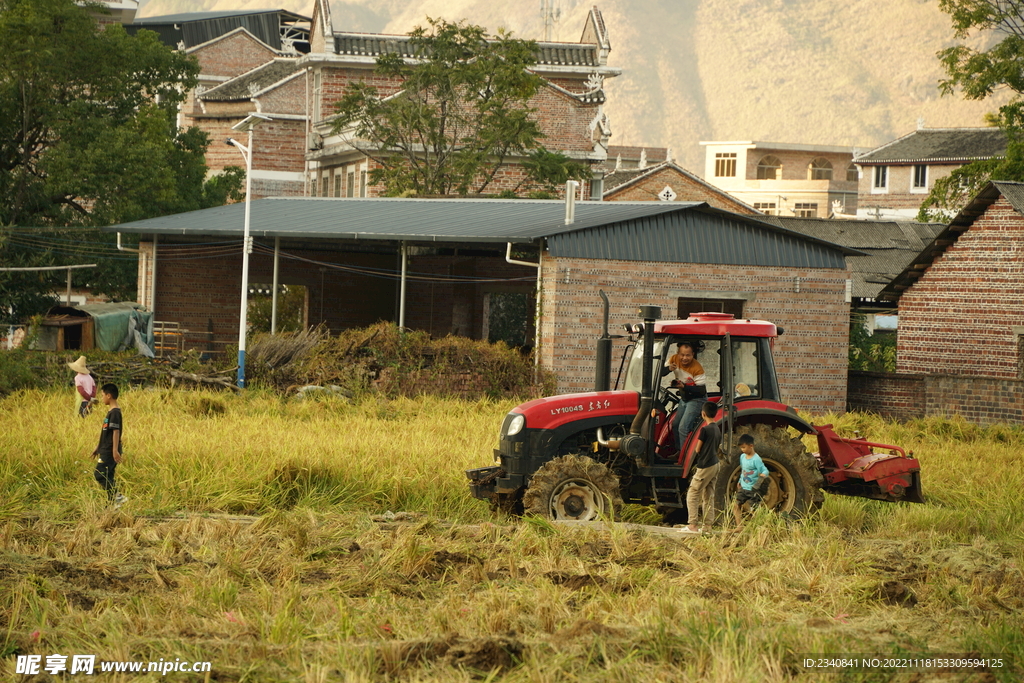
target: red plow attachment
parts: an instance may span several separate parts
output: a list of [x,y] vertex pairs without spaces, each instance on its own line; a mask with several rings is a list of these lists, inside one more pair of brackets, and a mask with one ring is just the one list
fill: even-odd
[[909,456],[902,448],[891,445],[869,442],[861,438],[850,439],[839,437],[832,429],[832,425],[816,426],[819,453],[814,453],[825,481],[824,489],[832,493],[897,502],[902,501],[924,503],[924,498],[921,490],[919,461]]

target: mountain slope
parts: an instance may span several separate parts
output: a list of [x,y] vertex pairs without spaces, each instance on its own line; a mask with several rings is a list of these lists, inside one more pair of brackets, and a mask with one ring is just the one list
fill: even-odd
[[[983,114],[996,109],[1001,100],[967,103],[958,96],[940,97],[936,85],[942,74],[935,53],[953,42],[948,19],[933,0],[848,0],[844,4],[825,0],[598,0],[612,41],[611,65],[623,68],[623,75],[607,82],[614,144],[668,146],[685,167],[703,173],[702,140],[755,140],[873,147],[913,130],[922,118],[928,127],[983,125]],[[543,24],[536,0],[345,0],[332,3],[335,29],[405,33],[429,16],[468,20],[494,31],[503,26],[523,37],[542,38]],[[174,12],[275,6],[308,13],[312,3],[304,0],[149,0],[139,13],[146,16]],[[558,0],[562,14],[555,26],[555,39],[578,41],[592,0]]]

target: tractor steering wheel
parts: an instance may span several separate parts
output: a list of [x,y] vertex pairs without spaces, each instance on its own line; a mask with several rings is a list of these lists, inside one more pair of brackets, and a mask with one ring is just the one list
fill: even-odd
[[681,403],[682,399],[679,388],[670,386],[661,387],[661,393],[659,397],[659,402],[666,406],[666,412],[669,412]]

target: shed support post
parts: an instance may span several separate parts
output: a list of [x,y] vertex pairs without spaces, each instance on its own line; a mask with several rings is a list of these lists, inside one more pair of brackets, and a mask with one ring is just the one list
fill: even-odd
[[403,241],[401,244],[401,277],[400,290],[399,313],[398,327],[403,330],[405,326],[406,298],[407,280],[407,244]]
[[271,335],[276,335],[279,276],[280,237],[275,237],[274,244],[274,257],[273,272],[272,295],[271,328]]

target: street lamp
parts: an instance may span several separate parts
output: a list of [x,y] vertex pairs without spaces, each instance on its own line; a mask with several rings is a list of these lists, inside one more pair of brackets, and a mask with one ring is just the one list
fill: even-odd
[[273,120],[269,117],[261,114],[253,113],[232,127],[233,130],[248,130],[248,146],[244,146],[232,138],[228,138],[227,144],[235,147],[242,155],[246,163],[246,189],[244,223],[243,257],[242,274],[240,319],[239,330],[237,386],[243,389],[245,385],[245,367],[248,289],[249,254],[252,250],[252,239],[250,235],[250,214],[253,132],[253,128],[263,121]]

